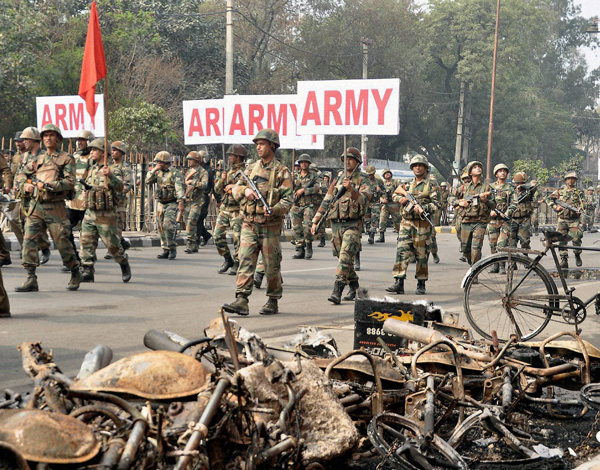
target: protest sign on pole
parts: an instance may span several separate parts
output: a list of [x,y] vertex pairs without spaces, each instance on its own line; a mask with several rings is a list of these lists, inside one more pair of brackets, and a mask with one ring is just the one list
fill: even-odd
[[[64,138],[71,138],[76,137],[81,130],[92,130],[97,138],[105,136],[105,124],[104,119],[95,119],[95,127],[92,123],[92,119],[86,108],[86,102],[78,95],[70,96],[48,96],[36,98],[37,126],[40,130],[45,125],[49,123],[57,125],[61,130]],[[103,94],[96,94],[94,98],[96,105],[96,113],[101,116],[104,116],[104,99]]]

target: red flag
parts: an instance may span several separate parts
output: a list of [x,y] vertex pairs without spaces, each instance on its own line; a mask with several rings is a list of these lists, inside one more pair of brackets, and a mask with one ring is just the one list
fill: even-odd
[[86,108],[91,117],[93,126],[95,126],[95,117],[97,106],[94,99],[96,83],[107,75],[107,71],[98,15],[95,0],[91,5],[89,23],[82,65],[82,69],[79,90],[78,94],[86,101]]

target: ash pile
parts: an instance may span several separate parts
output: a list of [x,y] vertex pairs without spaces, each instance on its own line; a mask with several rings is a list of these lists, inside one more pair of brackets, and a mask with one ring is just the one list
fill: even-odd
[[600,351],[574,333],[564,332],[537,343],[473,341],[465,331],[434,320],[418,325],[389,316],[377,332],[382,337],[401,340],[402,346],[393,351],[380,339],[382,357],[360,349],[340,355],[332,338],[314,329],[305,330],[288,349],[267,347],[260,338],[222,315],[205,328],[205,337],[190,340],[169,332],[149,331],[143,339],[148,351],[112,362],[112,351],[106,346],[97,346],[88,353],[76,378],[67,377],[39,343],[22,343],[23,368],[33,382],[33,390],[22,395],[6,390],[0,401],[0,469],[196,469],[301,469],[376,468],[380,469],[569,468],[597,451],[596,433],[600,401]]

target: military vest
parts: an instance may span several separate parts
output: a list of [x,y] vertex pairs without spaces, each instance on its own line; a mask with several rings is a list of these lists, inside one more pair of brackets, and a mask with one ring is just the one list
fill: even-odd
[[[332,206],[327,220],[360,220],[365,214],[368,208],[369,201],[371,197],[371,185],[366,174],[361,172],[356,171],[350,178],[356,191],[364,195],[365,197],[358,197],[356,200],[352,199],[350,194],[347,190]],[[343,175],[343,170],[338,175],[338,177],[333,192],[333,197],[335,197],[342,187]]]
[[313,170],[309,170],[306,176],[302,176],[300,172],[296,173],[294,183],[294,193],[307,185],[315,178],[317,178],[312,183],[310,188],[305,188],[304,194],[294,201],[294,204],[301,207],[319,204],[321,199],[320,194],[319,174]]

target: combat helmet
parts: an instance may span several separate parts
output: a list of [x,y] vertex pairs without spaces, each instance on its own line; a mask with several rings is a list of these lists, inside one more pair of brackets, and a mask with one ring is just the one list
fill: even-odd
[[344,158],[345,155],[347,158],[352,158],[358,161],[358,162],[362,162],[362,156],[360,152],[357,148],[353,147],[348,147],[345,152],[341,157],[342,162]]
[[483,164],[479,161],[473,161],[469,163],[466,168],[467,173],[470,177],[471,173],[471,171],[474,166],[479,165],[482,169],[483,171]]
[[493,170],[493,173],[495,176],[498,171],[503,169],[507,171],[507,173],[510,172],[510,171],[507,165],[500,163],[495,166]]
[[103,152],[104,152],[105,148],[104,147],[104,139],[98,138],[93,140],[89,143],[88,147],[90,147],[92,149],[97,149]]
[[513,182],[516,183],[524,183],[527,181],[528,177],[526,173],[524,172],[518,172],[514,174],[513,178]]
[[22,136],[22,131],[17,131],[13,140],[16,142],[22,142],[23,138],[22,140],[21,134]]
[[586,189],[589,191],[594,191],[594,190],[593,186],[591,186]]
[[186,160],[194,160],[198,162],[201,162],[202,160],[197,151],[190,151],[186,157]]
[[280,147],[280,141],[278,133],[274,129],[265,128],[260,130],[253,139],[254,144],[258,140],[263,139],[268,141],[275,145],[275,149]]
[[414,165],[420,164],[425,165],[426,168],[429,169],[429,163],[427,159],[424,155],[419,154],[412,157],[410,161],[410,168],[412,169]]
[[209,164],[211,160],[211,158],[207,151],[205,150],[200,150],[199,152],[198,150],[198,155],[201,160],[199,160],[205,164]]
[[383,171],[382,175],[385,179],[385,175],[389,173],[392,177],[393,175],[393,174],[391,170],[389,169],[387,169]]
[[234,144],[229,146],[226,152],[227,155],[234,155],[240,157],[244,159],[248,156],[248,152],[245,146],[240,144]]
[[39,130],[35,127],[28,127],[23,130],[21,134],[21,140],[28,139],[36,141],[41,141],[41,136]]
[[82,139],[86,140],[90,143],[93,139],[94,141],[95,136],[93,132],[89,130],[81,130],[76,137],[77,140]]
[[42,129],[40,133],[40,135],[43,139],[44,134],[47,132],[54,132],[57,134],[59,142],[60,141],[64,140],[63,139],[62,133],[60,129],[57,125],[51,123],[47,123]]
[[469,172],[468,174],[466,167],[461,174],[461,175],[460,179],[462,180],[469,179],[470,177]]
[[312,163],[312,161],[310,155],[306,153],[304,153],[300,155],[296,161],[299,163],[305,161]]
[[155,162],[171,163],[172,162],[172,158],[170,153],[166,151],[161,151],[156,154],[154,161]]
[[370,176],[375,174],[376,173],[376,169],[375,166],[371,165],[368,165],[365,169],[366,174]]
[[448,183],[444,181],[444,182],[441,183],[440,186],[445,187],[449,186],[448,185]]
[[572,172],[567,172],[564,177],[565,182],[567,178],[575,178],[577,180],[579,179],[576,172],[574,171],[570,171]]
[[111,148],[117,149],[118,150],[125,154],[127,153],[127,144],[121,141],[116,141],[111,144]]

